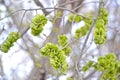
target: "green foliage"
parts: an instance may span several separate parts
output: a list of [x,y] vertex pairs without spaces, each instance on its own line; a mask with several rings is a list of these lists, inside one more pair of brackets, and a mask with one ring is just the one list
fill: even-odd
[[[82,16],[74,14],[70,13],[72,14],[69,14],[68,21],[71,22],[77,22],[77,23],[81,21],[82,19],[85,23],[85,26],[83,26],[76,30],[75,33],[74,37],[78,39],[81,38],[81,37],[86,35],[90,28],[92,21],[92,20],[87,18],[83,18]],[[90,18],[92,18],[91,16]]]
[[79,39],[80,38],[83,36],[85,36],[89,30],[92,22],[92,20],[84,18],[83,21],[84,19],[85,25],[86,26],[81,27],[75,31],[75,33],[74,37]]
[[70,13],[72,14],[69,14],[68,19],[69,22],[76,22],[76,23],[80,22],[83,18],[82,16],[74,14]]
[[2,52],[7,53],[10,48],[14,45],[14,41],[15,43],[21,36],[19,32],[11,32],[5,41],[1,44],[0,49]]
[[66,35],[58,35],[58,41],[59,45],[63,47],[62,49],[67,57],[68,55],[69,57],[69,55],[72,51],[70,47],[68,45],[68,37],[67,39]]
[[[68,44],[68,37],[67,39],[66,35],[58,35],[58,42],[60,46],[59,48],[59,46],[52,43],[48,43],[43,47],[41,48],[40,53],[45,56],[48,56],[50,60],[51,65],[61,73],[65,73],[68,67],[68,65],[66,61],[66,56],[68,56],[71,52],[72,51],[70,47],[66,44]],[[65,48],[60,48],[63,47]]]
[[42,66],[40,63],[35,63],[35,66],[39,68]]
[[65,51],[64,52],[66,56],[69,56],[72,51],[72,49],[68,46],[67,46],[61,50]]
[[88,69],[89,71],[89,68],[93,65],[93,61],[89,61],[85,66],[84,65],[82,69],[85,73]]
[[61,11],[57,11],[55,15],[55,18],[60,18],[58,17],[62,16],[62,12]]
[[102,80],[118,80],[118,76],[120,76],[120,69],[119,71],[120,67],[120,61],[116,60],[117,59],[115,54],[114,53],[110,53],[106,55],[102,57],[102,56],[98,58],[98,61],[96,63],[90,62],[87,63],[83,68],[84,73],[86,71],[91,67],[94,67],[94,69],[103,73],[102,76]]
[[52,54],[54,52],[58,51],[59,47],[58,46],[51,43],[47,43],[44,47],[42,47],[41,51],[40,49],[41,54],[45,56],[49,56],[49,58]]
[[72,22],[74,19],[74,14],[70,13],[72,14],[69,14],[68,19],[69,22]]
[[67,77],[67,80],[71,80],[73,79],[69,77],[68,79]]
[[76,15],[75,18],[75,22],[77,22],[77,23],[81,21],[83,19],[82,16],[78,15]]
[[61,18],[62,16],[62,11],[60,10],[58,10],[54,12],[54,16],[50,16],[49,18],[49,22],[50,21],[54,24],[55,23],[57,18]]
[[53,30],[51,30],[55,33],[57,33],[59,29],[58,27],[53,27]]
[[[85,23],[85,28],[86,26],[87,30],[89,30],[92,23],[92,20],[90,19],[85,18],[83,19]],[[92,17],[91,16],[91,18],[92,18]]]
[[105,57],[100,57],[98,58],[98,62],[95,64],[94,65],[96,70],[104,72],[103,73],[102,77],[103,79],[104,80],[108,80],[106,79],[113,80],[117,80],[118,69],[120,68],[120,61],[116,60],[116,57],[114,53],[110,53],[104,56]]
[[44,15],[38,14],[36,14],[34,18],[33,17],[31,24],[30,25],[31,29],[31,33],[35,36],[38,36],[43,30],[43,26],[47,23],[47,19]]
[[45,56],[47,56],[51,59],[50,60],[51,65],[61,73],[67,72],[66,71],[68,67],[68,65],[66,61],[66,57],[64,51],[59,48],[59,46],[51,43],[47,43],[42,49],[41,47],[40,53]]
[[101,7],[99,12],[98,19],[96,21],[94,32],[94,42],[97,44],[101,44],[105,43],[106,39],[107,41],[107,36],[106,31],[107,33],[106,26],[107,22],[108,24],[108,14],[107,10],[102,7]]
[[75,31],[75,33],[74,37],[79,39],[80,37],[85,36],[88,30],[87,29],[84,25],[83,27],[81,27]]
[[68,37],[67,39],[66,35],[58,35],[58,42],[61,46],[65,46],[68,42]]

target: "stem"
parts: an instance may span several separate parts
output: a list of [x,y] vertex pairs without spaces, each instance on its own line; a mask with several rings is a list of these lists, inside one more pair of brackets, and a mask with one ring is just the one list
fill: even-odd
[[[79,70],[78,65],[79,67],[79,60],[80,62],[82,55],[85,53],[83,53],[86,46],[88,40],[91,32],[92,32],[92,28],[93,29],[96,22],[97,18],[99,14],[99,10],[102,4],[102,1],[101,3],[100,1],[99,6],[97,13],[95,17],[95,19],[93,19],[90,29],[87,35],[83,44],[83,46],[81,50],[80,55],[76,64],[76,70]],[[80,77],[80,72],[77,71],[78,77]]]

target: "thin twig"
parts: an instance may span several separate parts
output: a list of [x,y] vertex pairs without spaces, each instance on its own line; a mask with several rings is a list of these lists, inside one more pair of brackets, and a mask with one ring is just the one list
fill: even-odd
[[21,34],[21,39],[25,33],[31,28],[29,27],[27,27],[25,31]]
[[90,78],[92,74],[93,75],[96,71],[95,70],[93,71],[87,76],[82,80],[86,80]]
[[[15,14],[16,13],[20,12],[21,11],[33,11],[37,10],[50,9],[59,9],[69,11],[72,13],[76,14],[76,13],[75,11],[62,7],[50,7],[46,8],[41,8],[29,9],[22,9],[12,12],[8,15],[2,18],[0,18],[0,21],[10,16]],[[81,17],[88,18],[82,15],[78,14],[77,14],[78,15],[83,16]]]
[[[42,3],[38,0],[33,0],[37,6],[40,6],[42,8],[44,8],[44,7]],[[50,13],[48,12],[44,9],[43,10],[44,14],[47,15]]]
[[101,2],[100,5],[98,9],[98,13],[97,13],[95,18],[92,23],[89,31],[84,42],[80,55],[80,59],[82,57],[84,49],[85,49],[86,45],[87,42],[91,32],[92,32],[92,30],[97,19],[99,12],[99,8],[100,10]]
[[63,4],[58,5],[61,7],[66,5],[69,4],[76,2],[79,2],[81,0],[74,0],[67,2]]
[[[24,18],[25,13],[28,11],[32,11],[36,10],[34,11],[38,10],[49,9],[57,9],[66,10],[71,12],[75,14],[77,13],[72,10],[66,9],[68,8],[58,7],[49,7],[47,8],[41,8],[29,9],[22,9],[12,12],[8,15],[2,18],[0,18],[0,21],[4,19],[17,13],[21,11],[25,11],[23,15]],[[28,27],[21,35],[22,38],[24,34],[28,31],[30,27]],[[76,14],[81,16],[83,16],[81,17],[88,18],[82,15],[78,14]],[[20,24],[22,24],[22,21],[24,20],[22,20]],[[23,18],[22,17],[22,19],[23,19]]]
[[25,10],[23,14],[22,18],[20,22],[20,26],[18,27],[20,27],[19,31],[20,31],[22,24],[24,17],[27,11]]
[[3,27],[1,31],[0,30],[0,35],[4,30],[4,24]]
[[[80,55],[78,59],[76,68],[78,68],[79,62],[83,54],[84,50],[86,46],[86,44],[89,38],[90,34],[91,33],[93,28],[94,28],[94,25],[97,19],[99,12],[99,10],[101,6],[102,1],[101,3],[100,1],[98,11],[95,17],[95,19],[93,19],[90,29],[85,39],[83,46],[81,50]],[[80,76],[79,71],[78,73],[79,78]]]
[[4,72],[3,62],[2,59],[2,55],[0,55],[0,74],[2,78],[2,80],[6,80],[5,77],[6,76]]
[[74,10],[75,10],[87,4],[92,3],[100,3],[102,1],[94,1],[90,2],[84,3],[80,5],[73,9]]
[[93,42],[93,37],[92,39],[88,46],[84,51],[83,53],[87,52],[87,51],[91,46]]

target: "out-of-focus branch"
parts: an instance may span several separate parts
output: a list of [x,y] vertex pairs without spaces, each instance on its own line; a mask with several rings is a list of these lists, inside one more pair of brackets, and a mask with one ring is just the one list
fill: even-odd
[[4,71],[3,68],[2,59],[2,55],[0,55],[0,75],[2,76],[2,80],[6,80],[5,77]]
[[91,79],[91,77],[96,71],[95,70],[90,73],[88,73],[90,74],[83,79],[84,80],[88,80],[90,77]]
[[[44,8],[44,7],[40,1],[38,0],[34,0],[35,4],[40,7],[43,8]],[[46,9],[43,9],[44,14],[47,15],[49,14],[48,10],[47,12]]]
[[65,3],[61,4],[59,4],[60,7],[65,6],[72,3],[79,2],[81,0],[71,0],[73,1],[69,1]]
[[4,30],[4,24],[3,27],[0,31],[0,35]]
[[24,12],[21,19],[19,28],[19,32],[21,29],[22,23],[25,15],[27,11],[24,11]]
[[77,65],[76,69],[78,73],[79,78],[80,77],[80,73],[78,72],[79,68],[78,69],[79,64],[79,60],[80,61],[83,54],[85,48],[88,40],[91,32],[94,26],[98,16],[100,7],[101,7],[102,2],[100,2],[99,5],[98,11],[95,16],[95,18],[92,23],[89,31],[86,37],[82,48],[80,54],[78,58],[77,64],[76,67]]
[[[88,18],[84,16],[76,13],[75,11],[62,7],[49,7],[47,8],[40,8],[28,9],[21,9],[13,12],[6,16],[2,18],[0,18],[0,21],[4,19],[17,13],[21,11],[33,11],[40,10],[49,9],[53,9],[57,10],[57,9],[61,10],[65,10],[70,12],[81,16],[85,18]],[[46,15],[46,14],[45,13],[45,15]]]

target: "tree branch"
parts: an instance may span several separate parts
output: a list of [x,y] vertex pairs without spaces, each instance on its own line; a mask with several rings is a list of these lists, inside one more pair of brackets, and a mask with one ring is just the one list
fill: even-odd
[[[94,20],[93,20],[89,31],[87,35],[83,44],[83,46],[81,50],[80,55],[78,58],[77,65],[76,63],[77,68],[76,66],[77,69],[79,65],[79,62],[83,54],[85,48],[88,40],[89,38],[89,36],[92,31],[92,29],[93,29],[98,16],[100,7],[101,7],[102,2],[100,2],[99,5],[98,11],[96,15]],[[79,78],[80,76],[79,71],[78,73]],[[78,68],[77,70],[79,70]]]
[[[40,7],[43,8],[44,8],[44,7],[39,0],[34,0],[35,4]],[[44,14],[47,15],[50,13],[44,9],[43,10]]]

